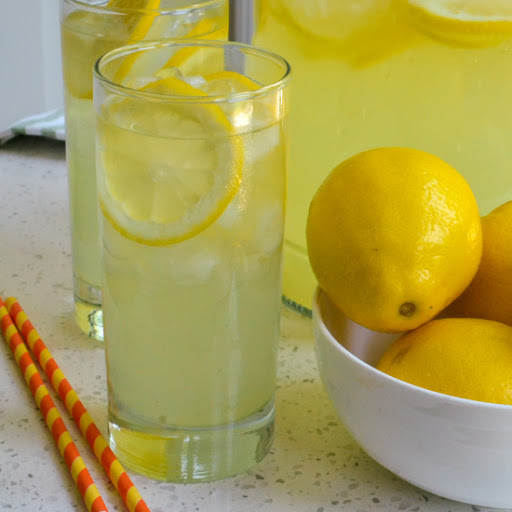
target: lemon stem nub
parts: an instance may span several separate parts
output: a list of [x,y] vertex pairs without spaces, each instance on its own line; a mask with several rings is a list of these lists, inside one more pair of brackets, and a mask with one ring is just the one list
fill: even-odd
[[401,305],[399,309],[399,312],[401,316],[409,317],[413,315],[415,313],[416,309],[415,305],[413,303],[407,302]]

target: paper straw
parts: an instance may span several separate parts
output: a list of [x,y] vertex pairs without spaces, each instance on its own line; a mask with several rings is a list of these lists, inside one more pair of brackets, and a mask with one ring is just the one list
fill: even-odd
[[131,512],[151,512],[126,472],[116,457],[72,387],[20,305],[14,297],[8,297],[5,302],[8,311],[32,352],[49,379],[54,389],[59,395],[68,411],[73,418],[92,450],[126,505]]
[[0,296],[0,327],[7,343],[37,404],[42,413],[47,426],[65,462],[89,512],[106,512],[107,508],[82,459],[54,403],[45,386],[37,369],[28,352],[24,342],[14,324]]

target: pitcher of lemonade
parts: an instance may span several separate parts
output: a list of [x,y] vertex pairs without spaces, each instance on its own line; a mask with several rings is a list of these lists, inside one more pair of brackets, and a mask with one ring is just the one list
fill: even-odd
[[[234,19],[237,36],[281,55],[291,63],[294,78],[291,89],[289,176],[284,273],[284,295],[289,301],[306,308],[310,307],[315,281],[308,263],[305,239],[305,227],[309,203],[315,191],[333,167],[346,158],[360,151],[381,146],[402,146],[421,149],[439,156],[463,174],[476,195],[481,216],[512,197],[512,0],[253,0],[239,0]],[[391,226],[398,232],[401,226]]]

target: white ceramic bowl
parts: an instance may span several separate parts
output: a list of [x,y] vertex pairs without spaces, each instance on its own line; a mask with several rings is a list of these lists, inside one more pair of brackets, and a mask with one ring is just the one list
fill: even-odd
[[498,405],[451,397],[408,384],[382,373],[373,367],[388,346],[398,336],[370,331],[347,319],[337,312],[325,294],[317,289],[313,306],[313,318],[316,341],[316,354],[323,383],[343,423],[362,448],[375,460],[403,479],[423,489],[447,498],[477,505],[501,508],[512,508],[512,406]]

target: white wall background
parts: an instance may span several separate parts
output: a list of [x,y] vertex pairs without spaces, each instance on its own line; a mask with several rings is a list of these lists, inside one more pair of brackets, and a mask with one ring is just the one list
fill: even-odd
[[4,129],[19,118],[53,109],[63,105],[63,93],[61,67],[59,16],[59,0],[0,0],[0,130]]

